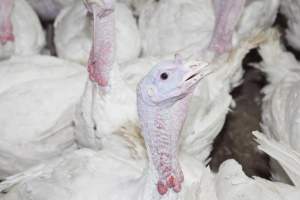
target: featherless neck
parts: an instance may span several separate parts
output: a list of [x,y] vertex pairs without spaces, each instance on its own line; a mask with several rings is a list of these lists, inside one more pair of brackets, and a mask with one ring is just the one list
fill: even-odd
[[88,65],[89,76],[91,80],[96,82],[99,86],[105,88],[109,86],[110,78],[110,73],[113,66],[115,54],[114,50],[115,48],[115,32],[114,11],[114,7],[104,8],[95,3],[91,5],[93,16],[93,43],[92,48],[90,54]]
[[242,12],[245,6],[246,0],[214,0],[213,2],[215,10],[216,20],[214,29],[212,37],[209,48],[211,50],[218,54],[222,54],[228,51],[232,48],[232,42],[234,31],[239,21],[242,14]]
[[138,105],[140,121],[141,121],[142,130],[146,145],[149,159],[149,171],[155,178],[157,190],[161,196],[168,192],[170,187],[175,193],[180,192],[182,183],[184,178],[178,159],[178,153],[179,143],[178,145],[181,130],[186,117],[189,97],[186,97],[172,104],[164,104],[155,106],[145,103],[142,98],[138,98]]
[[9,41],[14,41],[13,29],[11,19],[12,9],[13,11],[14,0],[1,0],[0,5],[0,43],[5,43]]

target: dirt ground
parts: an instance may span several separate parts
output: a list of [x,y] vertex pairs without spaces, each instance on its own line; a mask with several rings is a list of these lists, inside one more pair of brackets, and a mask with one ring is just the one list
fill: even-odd
[[[232,94],[236,102],[236,107],[232,109],[227,118],[224,128],[215,141],[213,150],[211,154],[211,160],[209,164],[214,171],[218,170],[220,164],[227,159],[234,158],[242,165],[245,172],[248,176],[258,176],[266,178],[270,178],[269,157],[262,153],[258,152],[257,147],[251,132],[255,130],[260,130],[261,112],[262,95],[260,91],[267,83],[263,73],[249,66],[249,63],[254,62],[259,62],[261,59],[256,50],[252,50],[244,60],[243,65],[245,72],[243,84],[233,90]],[[293,53],[298,60],[300,60],[300,53],[289,46],[285,40],[284,32],[287,27],[287,20],[283,15],[279,14],[274,25],[274,26],[278,27],[282,34],[282,39],[287,49]]]
[[215,140],[214,147],[211,156],[210,166],[215,172],[222,162],[228,159],[234,158],[242,165],[245,172],[249,177],[254,175],[266,178],[270,176],[269,171],[268,156],[258,151],[256,147],[257,145],[253,139],[252,131],[260,129],[262,96],[261,89],[266,83],[265,77],[262,72],[247,65],[252,62],[259,62],[261,59],[256,50],[252,50],[243,61],[243,66],[245,70],[244,80],[243,84],[233,90],[232,94],[237,106],[228,114],[225,125],[222,131]]

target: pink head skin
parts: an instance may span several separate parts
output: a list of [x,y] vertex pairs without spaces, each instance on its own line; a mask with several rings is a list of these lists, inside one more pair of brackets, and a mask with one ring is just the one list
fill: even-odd
[[232,47],[232,39],[234,31],[235,28],[239,20],[243,10],[245,3],[246,0],[213,0],[215,11],[216,20],[213,34],[209,47],[209,49],[214,51],[219,54],[221,54],[231,49]]
[[1,0],[0,3],[0,43],[3,45],[10,41],[13,42],[15,38],[14,39],[13,30],[11,19],[11,15],[13,7],[14,1],[12,0]]
[[140,82],[137,89],[137,100],[138,112],[150,162],[154,167],[158,175],[157,186],[158,192],[163,196],[170,188],[175,192],[180,192],[182,183],[184,179],[183,174],[178,159],[178,141],[182,127],[186,117],[189,97],[191,96],[197,83],[205,76],[211,72],[207,67],[207,64],[202,62],[184,63],[179,57],[174,60],[162,62],[153,68]]
[[100,86],[105,88],[105,87],[109,86],[109,76],[114,60],[115,23],[114,22],[114,9],[112,0],[84,0],[88,10],[93,14],[93,44],[91,49],[89,58],[88,65],[89,76],[91,80],[96,82]]

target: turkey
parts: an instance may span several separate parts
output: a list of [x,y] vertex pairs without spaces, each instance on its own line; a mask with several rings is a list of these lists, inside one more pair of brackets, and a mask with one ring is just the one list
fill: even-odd
[[76,130],[75,135],[78,142],[81,146],[88,147],[95,149],[101,149],[103,144],[108,144],[108,148],[114,147],[114,141],[110,136],[119,138],[118,134],[115,137],[112,133],[124,125],[137,121],[137,117],[134,91],[128,87],[119,70],[119,66],[115,59],[115,23],[114,16],[115,14],[113,1],[85,1],[86,5],[93,15],[94,20],[93,25],[93,42],[88,63],[89,78],[86,83],[85,90],[79,103],[75,120]]
[[[265,96],[263,102],[263,113],[262,117],[263,121],[263,131],[270,137],[276,139],[276,140],[290,145],[295,151],[300,152],[300,137],[299,133],[300,127],[299,121],[300,113],[300,96],[299,92],[300,84],[300,63],[297,61],[292,53],[287,52],[280,42],[279,35],[275,30],[267,42],[267,43],[261,46],[260,53],[263,58],[263,62],[258,66],[266,73],[269,83],[263,90]],[[273,177],[277,180],[287,181],[284,175],[280,171],[276,163],[272,163],[273,168]]]
[[254,37],[262,31],[271,26],[276,16],[279,4],[279,0],[241,0],[237,1],[231,0],[181,0],[175,1],[161,0],[159,1],[152,1],[144,6],[140,15],[139,22],[142,40],[143,51],[144,55],[152,55],[157,56],[172,53],[187,47],[195,43],[198,43],[198,53],[205,52],[208,48],[219,53],[223,53],[233,48],[238,48],[240,44],[243,40],[247,40]]
[[287,21],[288,27],[285,33],[286,33],[285,36],[287,40],[288,44],[297,50],[300,50],[300,6],[300,2],[299,1],[287,0],[283,0],[285,1],[281,1],[281,12],[287,17]]
[[[121,195],[123,199],[143,199],[147,200],[164,199],[179,199],[193,184],[199,180],[205,168],[201,163],[179,150],[179,140],[182,127],[187,114],[189,100],[195,87],[210,71],[206,66],[185,64],[179,57],[173,60],[161,61],[141,80],[137,88],[137,108],[140,120],[142,133],[145,143],[141,146],[147,153],[149,160],[144,157],[142,159],[130,160],[106,150],[95,152],[88,149],[81,149],[33,168],[26,172],[8,178],[0,184],[1,192],[4,188],[8,192],[1,197],[6,200],[21,199],[76,199],[87,198],[91,200],[104,198],[109,199],[119,199]],[[120,147],[118,151],[124,151]],[[180,151],[181,156],[177,157]]]
[[[154,1],[146,5],[154,9],[145,9],[141,16],[140,21],[142,36],[145,29],[149,36],[149,44],[149,51],[157,52],[144,55],[143,62],[148,58],[147,55],[159,55],[174,52],[185,55],[189,60],[196,59],[205,60],[218,69],[216,73],[204,80],[202,84],[198,86],[200,91],[202,91],[202,97],[198,96],[196,91],[191,106],[194,113],[189,114],[187,125],[182,134],[187,136],[184,143],[183,148],[197,156],[202,160],[207,156],[210,150],[211,142],[220,131],[231,102],[229,92],[240,83],[243,73],[241,66],[242,60],[251,48],[255,48],[268,37],[267,30],[274,20],[276,16],[279,1],[252,1],[246,2],[246,6],[241,15],[239,7],[243,5],[243,1],[214,1],[214,5],[208,10],[207,7],[211,1]],[[133,71],[139,73],[144,69],[139,67],[140,61],[132,61],[133,65],[127,65],[133,68],[128,69],[129,72]],[[222,38],[222,30],[225,25],[229,35],[234,29],[233,44],[231,44],[231,38]],[[217,17],[215,26],[207,17],[213,16],[213,7],[216,9],[216,16],[220,16],[224,14],[225,18]],[[132,79],[127,71],[127,67],[122,66],[121,70],[132,83],[138,81]],[[191,39],[190,44],[183,45],[178,43],[181,37],[183,44]],[[239,22],[231,19],[234,17],[239,18],[240,14],[241,18]],[[212,31],[204,31],[210,26]],[[207,91],[207,96],[203,96],[203,91]],[[147,32],[150,28],[151,27],[154,32]],[[173,49],[164,51],[164,47]],[[239,36],[239,40],[235,39],[235,35]],[[218,101],[218,99],[226,99],[226,101]],[[198,24],[198,29],[193,28]],[[205,122],[200,120],[208,119]],[[178,44],[178,48],[173,46]],[[204,86],[208,82],[208,87]],[[202,107],[198,105],[207,105]]]
[[[90,20],[85,7],[82,1],[78,1],[67,7],[60,13],[55,22],[55,44],[58,56],[62,58],[74,61],[86,65],[88,60],[88,58],[92,43],[92,39],[91,34],[92,30],[90,27]],[[139,56],[141,49],[141,44],[139,32],[134,17],[129,9],[125,4],[119,3],[115,4],[116,38],[116,60],[120,63],[135,59]]]
[[2,178],[24,170],[44,160],[60,155],[62,152],[74,150],[76,146],[73,133],[73,125],[71,120],[74,115],[75,106],[83,92],[85,80],[87,76],[82,66],[52,57],[44,56],[30,56],[26,57],[14,57],[0,63],[0,74],[1,78],[0,83],[0,107],[1,111],[0,116],[1,131],[0,148],[0,177]]
[[25,0],[1,0],[0,5],[0,60],[7,58],[13,55],[29,55],[38,54],[45,45],[45,36],[38,18],[32,9]]

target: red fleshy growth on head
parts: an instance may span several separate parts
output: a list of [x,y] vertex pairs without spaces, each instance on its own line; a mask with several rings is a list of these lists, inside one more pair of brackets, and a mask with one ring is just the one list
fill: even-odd
[[163,195],[167,193],[168,189],[167,185],[163,183],[160,181],[157,183],[157,189],[160,195]]
[[1,20],[0,29],[0,43],[3,44],[8,43],[6,42],[12,41],[12,43],[15,39],[14,35],[13,34],[13,27],[11,19],[11,15],[13,7],[13,3],[15,3],[11,0],[1,0],[0,7],[0,16]]
[[109,61],[110,55],[112,51],[112,45],[108,42],[103,42],[100,48],[95,48],[93,45],[89,60],[88,68],[89,76],[90,80],[94,81],[100,85],[100,86],[104,87],[108,86],[109,74],[110,70],[112,67],[112,62]]
[[167,178],[167,184],[169,188],[171,188],[175,186],[175,180],[174,176],[171,176]]
[[0,40],[1,44],[4,44],[10,41],[13,42],[15,41],[15,37],[14,37],[12,25],[10,20],[9,20],[5,22],[1,28],[0,26]]
[[180,167],[179,163],[174,165],[168,161],[172,160],[172,155],[169,153],[163,152],[159,152],[158,170],[160,174],[160,178],[158,182],[158,191],[161,195],[166,192],[169,187],[171,189],[175,192],[180,192],[181,190],[181,184],[183,181],[183,174],[180,168]]
[[177,178],[172,175],[173,176],[168,177],[167,180],[167,184],[169,188],[173,188],[173,191],[178,193],[179,192],[181,191],[181,185],[182,181],[181,177],[179,177]]
[[103,87],[106,87],[108,84],[108,80],[105,76],[105,75],[100,72],[96,69],[95,64],[89,64],[88,67],[89,77],[91,81],[94,81],[98,84]]
[[13,34],[12,33],[10,34],[6,34],[0,35],[0,40],[1,44],[5,44],[10,41],[13,42],[15,41],[15,38]]
[[174,182],[173,191],[177,193],[181,191],[181,183],[177,180],[175,178]]

